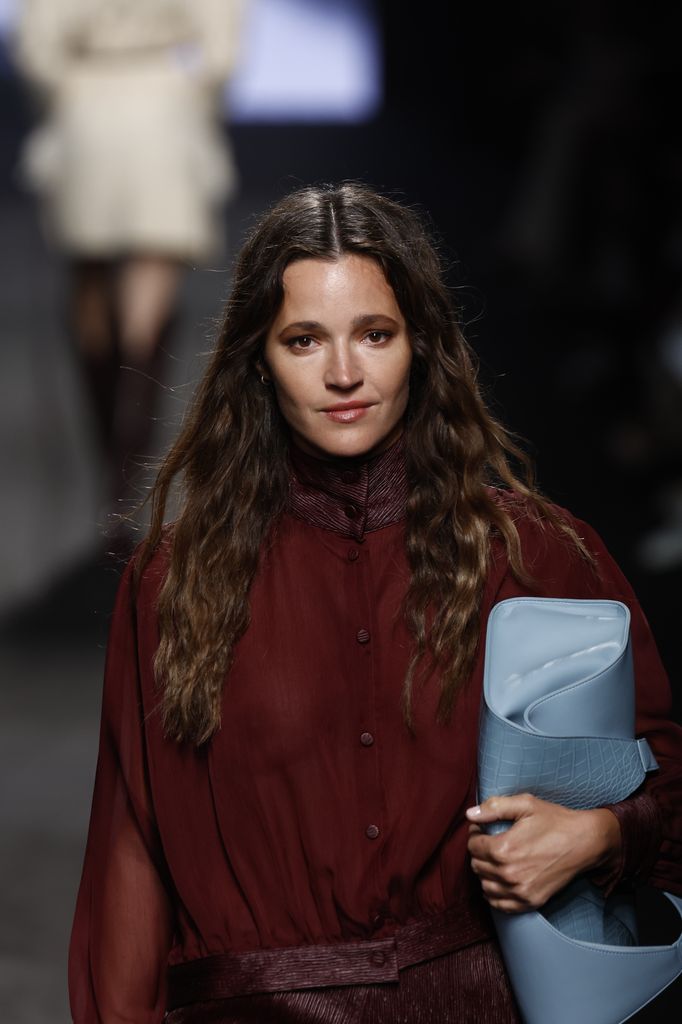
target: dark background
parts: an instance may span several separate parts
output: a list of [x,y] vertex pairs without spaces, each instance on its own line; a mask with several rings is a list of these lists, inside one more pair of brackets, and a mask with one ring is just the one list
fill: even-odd
[[[375,119],[361,125],[235,125],[230,129],[241,177],[240,193],[226,214],[227,250],[232,253],[256,213],[297,184],[356,177],[421,208],[431,217],[470,339],[481,359],[481,379],[496,413],[527,441],[544,492],[596,527],[634,585],[649,617],[673,684],[676,717],[682,717],[679,593],[682,580],[682,516],[674,501],[682,486],[682,386],[666,359],[662,338],[682,329],[682,251],[679,35],[672,10],[587,2],[509,5],[376,3],[383,32],[386,103]],[[35,206],[15,181],[16,156],[32,112],[20,84],[9,74],[1,78],[3,117],[0,142],[0,406],[0,469],[2,476],[0,683],[1,799],[7,822],[0,850],[0,1016],[10,1024],[67,1021],[64,981],[65,952],[89,809],[96,745],[103,644],[118,571],[101,537],[106,521],[97,501],[97,470],[64,320],[62,264],[44,243]],[[182,319],[168,353],[168,378],[156,435],[159,451],[172,435],[196,378],[229,282],[229,257],[218,266],[190,271],[184,289]],[[645,1019],[672,1020],[680,988]],[[668,530],[673,542],[655,546],[659,530]]]

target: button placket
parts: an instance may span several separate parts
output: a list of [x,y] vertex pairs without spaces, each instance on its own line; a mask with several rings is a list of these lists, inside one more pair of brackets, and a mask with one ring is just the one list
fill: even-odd
[[379,861],[369,854],[369,846],[383,838],[383,818],[384,804],[377,746],[374,665],[374,652],[371,640],[371,589],[368,577],[371,570],[370,548],[362,551],[362,561],[358,563],[358,599],[355,610],[359,623],[353,637],[358,669],[358,680],[362,682],[363,689],[358,705],[359,714],[357,739],[358,765],[358,778],[361,785],[361,811],[366,816],[362,826],[369,855],[376,864],[377,885],[380,877]]

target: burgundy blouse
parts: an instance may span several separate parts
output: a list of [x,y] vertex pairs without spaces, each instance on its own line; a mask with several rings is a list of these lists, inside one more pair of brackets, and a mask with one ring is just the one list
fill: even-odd
[[[399,612],[409,576],[404,547],[405,471],[402,442],[370,460],[330,464],[295,452],[290,503],[257,574],[250,593],[251,625],[239,643],[225,686],[222,729],[200,750],[163,739],[151,663],[158,641],[156,600],[168,557],[162,548],[147,567],[135,599],[130,565],[122,578],[111,625],[105,677],[99,757],[89,836],[71,943],[70,984],[73,1018],[79,1024],[117,1019],[156,1024],[166,1010],[167,967],[219,954],[379,941],[458,906],[482,907],[478,883],[468,868],[466,808],[475,803],[477,727],[481,694],[482,654],[448,725],[437,725],[438,678],[430,674],[415,699],[415,733],[406,730],[399,703],[411,642]],[[572,598],[609,597],[630,606],[637,682],[637,732],[647,736],[660,766],[638,796],[615,806],[623,834],[623,852],[617,874],[602,881],[610,886],[621,878],[648,878],[655,885],[682,893],[682,730],[670,722],[670,692],[652,637],[631,589],[593,531],[580,521],[576,526],[598,561],[598,576],[556,536],[522,515],[518,522],[524,552],[539,595]],[[482,606],[482,631],[494,602],[528,593],[510,574],[501,544],[496,543]],[[386,971],[368,963],[363,979],[381,981]]]

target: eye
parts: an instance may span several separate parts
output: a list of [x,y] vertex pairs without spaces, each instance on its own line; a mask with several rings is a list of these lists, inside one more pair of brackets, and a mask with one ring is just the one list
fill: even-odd
[[365,340],[369,341],[372,344],[378,344],[388,340],[391,336],[390,332],[383,330],[376,329],[368,332],[365,336]]
[[316,340],[314,337],[307,335],[298,336],[287,339],[286,343],[287,347],[298,350],[309,350],[316,344]]

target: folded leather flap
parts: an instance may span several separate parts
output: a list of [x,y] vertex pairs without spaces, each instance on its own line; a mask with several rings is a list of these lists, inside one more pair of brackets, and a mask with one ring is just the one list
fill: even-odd
[[493,608],[488,625],[484,687],[486,702],[496,714],[531,731],[560,736],[591,736],[632,737],[634,726],[634,694],[629,637],[630,610],[621,602],[609,601],[515,598],[499,603]]

